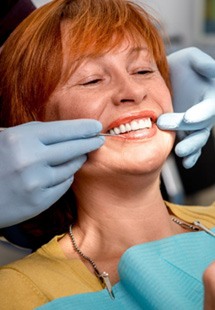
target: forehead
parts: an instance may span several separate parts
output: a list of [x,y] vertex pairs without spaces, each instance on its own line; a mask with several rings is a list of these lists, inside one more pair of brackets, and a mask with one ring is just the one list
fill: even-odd
[[125,65],[126,67],[135,63],[138,62],[139,65],[147,64],[151,64],[155,62],[149,51],[147,47],[148,46],[138,46],[140,47],[129,46],[122,44],[107,52],[98,56],[92,55],[86,56],[88,57],[84,57],[77,62],[77,64],[75,72],[79,69],[83,70],[87,65],[88,69],[89,67],[93,68],[95,66],[102,68],[103,64],[108,70],[108,67],[112,68],[112,65],[117,65],[119,64],[120,66]]
[[63,21],[61,24],[61,35],[62,47],[64,56],[71,57],[72,60],[75,61],[88,56],[99,56],[109,51],[119,47],[123,43],[127,41],[128,46],[131,45],[137,47],[144,45],[148,45],[151,53],[153,53],[152,38],[147,35],[144,31],[140,32],[139,29],[134,28],[116,27],[116,29],[110,29],[110,32],[102,32],[102,24],[101,29],[94,32],[92,32],[92,29],[86,32],[80,32],[78,35],[76,32],[71,21]]
[[139,56],[146,59],[151,60],[153,59],[153,54],[150,49],[146,41],[143,37],[139,36],[138,40],[129,34],[125,34],[118,39],[118,35],[114,34],[106,44],[101,47],[96,46],[96,43],[92,43],[88,48],[82,49],[82,45],[78,51],[78,47],[74,48],[69,40],[67,32],[65,31],[62,36],[63,58],[63,69],[64,75],[69,76],[75,72],[77,68],[81,66],[84,63],[94,60],[103,59],[108,57],[111,55],[115,56],[116,55],[125,57],[130,59],[135,58]]

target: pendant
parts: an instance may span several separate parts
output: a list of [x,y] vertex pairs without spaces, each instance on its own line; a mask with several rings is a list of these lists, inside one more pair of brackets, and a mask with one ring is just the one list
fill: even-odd
[[111,299],[115,299],[115,298],[114,294],[112,290],[112,286],[109,278],[109,274],[108,273],[104,271],[105,272],[99,273],[97,275],[98,279],[99,278],[106,288],[111,298]]

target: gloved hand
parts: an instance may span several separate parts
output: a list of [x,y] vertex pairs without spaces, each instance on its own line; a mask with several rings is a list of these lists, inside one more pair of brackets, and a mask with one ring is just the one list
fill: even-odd
[[170,71],[173,90],[173,99],[174,111],[179,113],[169,113],[161,115],[157,122],[159,128],[165,130],[191,131],[191,133],[176,145],[175,151],[178,156],[184,157],[183,164],[185,168],[190,168],[194,166],[200,155],[202,147],[206,144],[212,127],[215,123],[215,61],[209,56],[196,48],[187,48],[168,56],[168,60],[170,67]]
[[69,188],[74,178],[74,173],[83,165],[87,158],[86,153],[90,152],[102,146],[104,142],[104,137],[95,137],[102,129],[101,124],[95,120],[73,120],[71,121],[59,121],[46,123],[36,122],[29,123],[7,129],[0,133],[0,227],[6,227],[25,220],[37,215],[49,207],[63,195]]

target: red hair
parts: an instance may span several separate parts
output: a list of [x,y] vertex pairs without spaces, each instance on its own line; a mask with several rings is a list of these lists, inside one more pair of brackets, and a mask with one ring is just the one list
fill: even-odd
[[[122,0],[54,0],[35,11],[14,31],[6,43],[0,56],[0,74],[1,78],[0,89],[1,104],[0,113],[1,127],[7,127],[34,120],[43,120],[44,107],[50,96],[60,82],[65,82],[74,66],[75,62],[89,55],[97,56],[113,48],[127,38],[138,46],[140,39],[144,39],[157,64],[158,68],[169,87],[169,75],[164,45],[161,37],[156,28],[156,21],[142,8],[128,1]],[[69,53],[70,64],[68,62],[63,70],[63,60],[62,39],[67,47],[64,53]]]
[[[17,28],[8,39],[0,55],[0,127],[8,127],[35,120],[44,120],[43,113],[49,98],[59,84],[66,81],[77,63],[85,57],[100,55],[115,47],[125,39],[139,46],[139,42],[144,39],[157,64],[158,68],[166,83],[170,87],[168,68],[163,41],[156,27],[157,22],[141,7],[129,1],[123,0],[53,0],[53,1],[36,10],[26,19]],[[38,235],[41,242],[36,247],[49,240],[53,234],[62,233],[71,221],[70,207],[64,207],[72,204],[70,199],[68,193],[54,205],[56,218],[57,220],[61,214],[61,222],[59,228],[57,226],[58,220],[54,221],[55,232],[52,227],[48,227],[49,219],[49,213],[54,212],[52,208],[34,219],[33,235]],[[29,233],[32,221],[30,220],[25,223]],[[64,63],[64,54],[69,55],[67,63]],[[48,220],[43,220],[46,215]],[[41,238],[46,235],[46,239]]]

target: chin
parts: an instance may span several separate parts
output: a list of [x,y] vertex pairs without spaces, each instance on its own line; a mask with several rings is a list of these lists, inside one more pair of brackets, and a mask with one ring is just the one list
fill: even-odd
[[120,159],[125,160],[127,154],[127,166],[129,166],[129,162],[138,167],[142,170],[153,170],[163,166],[163,165],[170,153],[173,147],[175,138],[175,134],[170,132],[166,133],[162,133],[156,137],[153,141],[146,142],[139,145],[134,145],[130,150],[126,152],[127,151],[122,152],[123,157]]
[[127,158],[122,158],[121,165],[121,169],[128,172],[129,173],[140,175],[152,173],[156,172],[160,172],[161,169],[169,154],[170,153],[162,152],[158,152],[160,151],[155,149],[153,154],[152,154],[148,152],[143,153],[141,156],[133,156],[135,157],[129,159]]
[[163,165],[169,154],[169,152],[165,151],[167,150],[163,151],[159,148],[155,148],[146,150],[141,149],[137,150],[136,148],[132,152],[124,151],[119,154],[113,154],[109,154],[105,156],[99,151],[95,151],[95,153],[90,155],[88,161],[84,164],[83,169],[92,167],[91,173],[95,173],[97,168],[98,173],[111,174],[112,172],[115,176],[116,174],[123,175],[127,174],[130,175],[140,175],[158,172],[159,174]]
[[151,172],[160,171],[163,165],[171,151],[174,143],[175,134],[171,132],[160,133],[153,141],[147,141],[140,143],[122,143],[119,148],[117,144],[110,146],[108,143],[102,147],[98,150],[91,152],[88,157],[88,160],[83,167],[83,168],[89,165],[93,167],[93,170],[97,168],[109,172],[124,174],[126,173],[131,174],[138,174],[138,175]]

